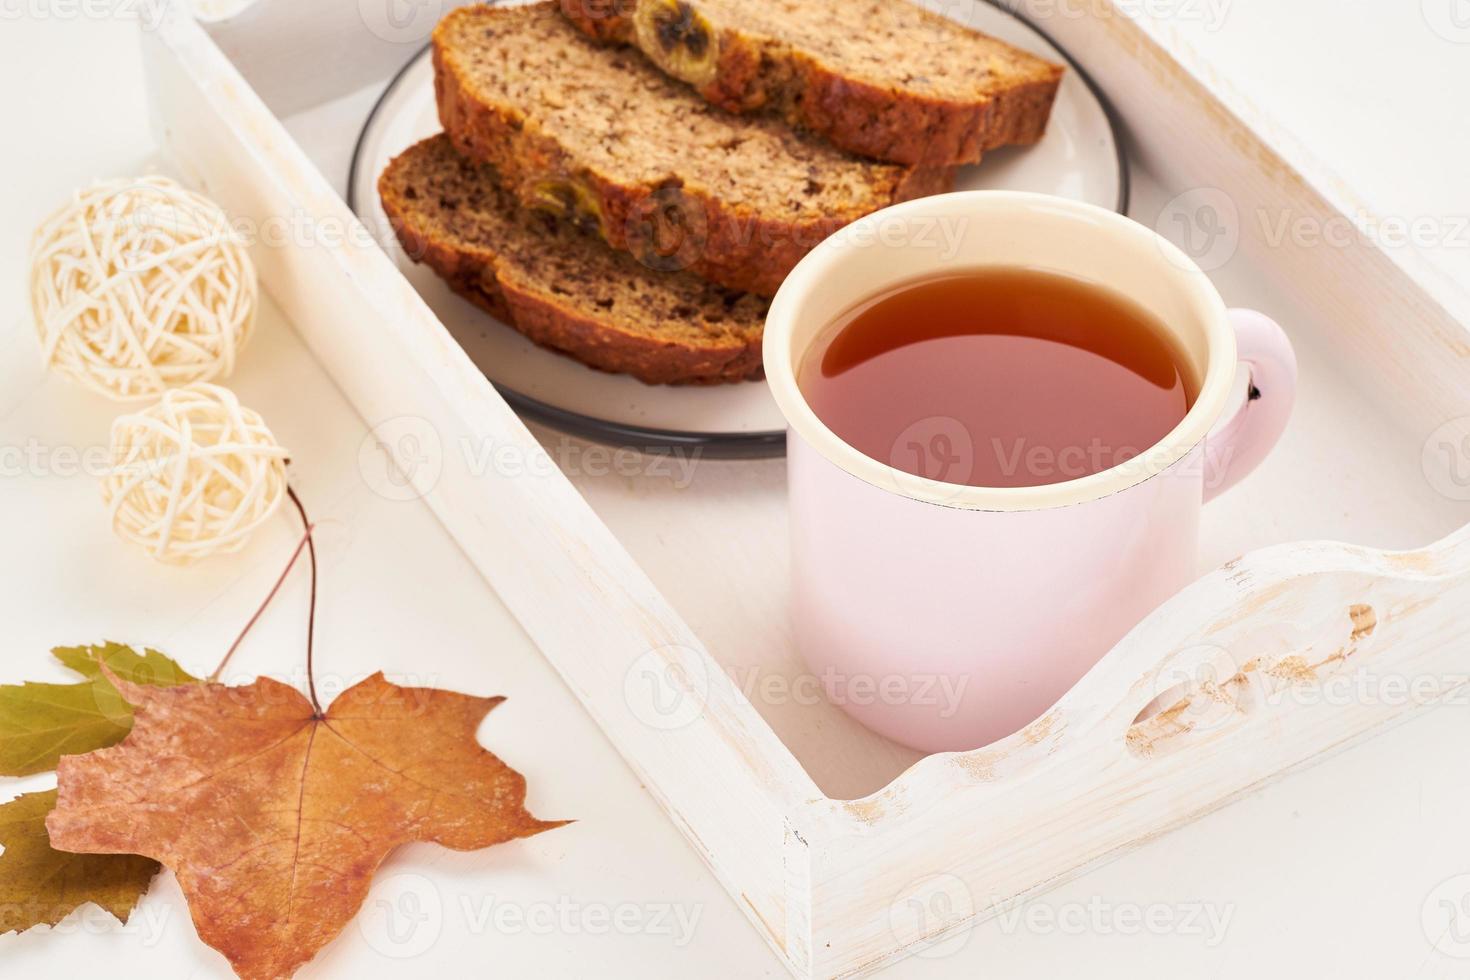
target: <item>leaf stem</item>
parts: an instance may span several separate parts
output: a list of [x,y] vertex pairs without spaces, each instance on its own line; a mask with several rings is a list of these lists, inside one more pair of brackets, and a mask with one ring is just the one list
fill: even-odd
[[312,530],[313,526],[309,520],[303,504],[293,488],[288,483],[287,494],[298,512],[304,528],[310,569],[310,590],[306,647],[306,668],[310,700],[316,716],[320,718],[324,713],[317,694],[314,673],[314,625],[317,595],[317,561]]
[[315,713],[319,718],[323,714],[316,690],[313,665],[313,645],[317,582],[317,567],[312,525],[301,502],[294,489],[288,485],[287,493],[302,520],[304,532],[294,551],[269,592],[237,636],[220,663],[207,679],[211,683],[216,682],[248,634],[277,594],[304,549],[308,551],[311,573],[311,579],[307,635],[307,673],[310,698]]
[[212,673],[208,676],[207,681],[212,683],[217,681],[246,636],[250,631],[278,592],[302,551],[310,541],[311,529],[310,526],[299,541],[287,564],[280,574],[270,591],[233,642],[222,660]]

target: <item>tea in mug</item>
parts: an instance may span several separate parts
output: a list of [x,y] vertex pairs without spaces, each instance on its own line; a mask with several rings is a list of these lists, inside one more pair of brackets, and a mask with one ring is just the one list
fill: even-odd
[[870,457],[904,471],[944,482],[999,488],[1037,486],[1081,478],[1114,466],[1155,446],[1184,419],[1199,391],[1193,368],[1166,327],[1134,300],[1099,284],[1056,273],[1021,267],[987,267],[903,283],[857,305],[823,331],[798,368],[798,384],[812,410],[839,438]]

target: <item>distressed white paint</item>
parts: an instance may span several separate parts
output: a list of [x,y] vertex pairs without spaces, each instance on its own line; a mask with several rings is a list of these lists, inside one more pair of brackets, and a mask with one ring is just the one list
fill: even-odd
[[[803,976],[840,976],[869,969],[986,910],[989,902],[1041,889],[1406,714],[1460,684],[1470,665],[1454,645],[1470,588],[1470,533],[1460,532],[1424,551],[1396,554],[1338,545],[1286,545],[1250,554],[1193,585],[1134,631],[1048,715],[1001,745],[971,753],[928,757],[866,800],[829,800],[561,473],[515,478],[475,475],[457,453],[444,453],[444,469],[426,495],[433,509],[794,972]],[[538,462],[543,452],[379,251],[369,246],[299,245],[256,249],[266,286],[369,423],[409,415],[425,419],[445,444],[486,439]],[[198,27],[177,12],[146,40],[161,142],[232,213],[257,219],[298,213],[351,230],[356,224],[331,187]],[[1141,156],[1184,186],[1219,186],[1234,198],[1331,218],[1342,206],[1275,153],[1175,61],[1155,32],[1099,3],[1093,17],[1054,25],[1117,99],[1134,132],[1166,133],[1169,149],[1141,138]],[[1464,307],[1421,289],[1412,260],[1363,247],[1341,250],[1275,248],[1268,263],[1339,328],[1345,360],[1382,384],[1388,403],[1417,388],[1421,399],[1401,419],[1408,436],[1466,410]],[[704,710],[670,729],[639,695],[643,668],[697,691]],[[1371,682],[1395,676],[1422,687],[1410,698],[1323,695],[1323,681],[1361,675]],[[1172,680],[1199,660],[1225,657],[1244,679],[1175,690]],[[955,916],[912,919],[904,910],[936,896],[921,884],[932,873]]]
[[[783,813],[818,792],[790,755],[719,670],[710,670],[698,640],[613,538],[376,245],[361,241],[336,247],[320,241],[258,246],[253,253],[265,286],[368,423],[422,418],[443,445],[501,446],[524,462],[524,477],[477,476],[463,453],[445,452],[443,471],[426,491],[427,501],[540,646],[563,653],[552,662],[681,827],[697,841],[726,886],[779,944],[786,912],[782,867]],[[197,25],[175,7],[158,29],[143,35],[159,142],[182,170],[235,217],[266,225],[272,218],[350,237],[357,220]],[[669,730],[641,720],[637,700],[625,697],[625,683],[642,696],[650,669],[695,680],[703,708],[696,723]]]

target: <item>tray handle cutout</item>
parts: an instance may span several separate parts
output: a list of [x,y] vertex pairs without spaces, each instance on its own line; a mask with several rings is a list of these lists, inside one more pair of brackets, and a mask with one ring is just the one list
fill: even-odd
[[1281,622],[1252,631],[1223,644],[1206,642],[1186,647],[1167,658],[1154,673],[1150,689],[1158,692],[1136,715],[1124,736],[1127,749],[1138,758],[1154,758],[1179,750],[1202,739],[1221,737],[1254,716],[1353,696],[1352,686],[1333,683],[1334,678],[1361,663],[1361,648],[1377,628],[1377,615],[1372,605],[1358,602],[1324,623]]

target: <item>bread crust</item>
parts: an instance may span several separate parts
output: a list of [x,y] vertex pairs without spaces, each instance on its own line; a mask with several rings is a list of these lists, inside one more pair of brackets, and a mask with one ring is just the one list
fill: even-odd
[[[601,233],[609,246],[632,254],[649,267],[663,271],[688,270],[724,287],[771,297],[799,259],[832,233],[875,209],[863,204],[808,220],[782,220],[721,199],[698,186],[684,184],[676,174],[652,184],[622,184],[590,168],[537,126],[535,119],[513,107],[487,103],[479,98],[442,41],[446,20],[436,29],[433,50],[436,97],[441,123],[458,151],[495,168],[504,186],[528,206],[534,206],[537,184],[552,176],[584,186],[598,205]],[[871,196],[882,206],[949,190],[954,179],[951,167],[890,167],[877,170]]]
[[[943,167],[978,163],[986,151],[1006,145],[1029,145],[1041,139],[1063,74],[1062,66],[1043,62],[1051,71],[971,102],[932,97],[917,92],[874,85],[846,76],[799,49],[774,44],[731,27],[719,28],[716,65],[712,80],[694,88],[709,102],[731,112],[773,111],[791,124],[820,135],[844,150],[881,160],[913,166]],[[579,30],[597,39],[631,45],[647,51],[633,25],[634,0],[558,0],[563,13]]]
[[569,356],[589,366],[606,372],[628,374],[648,384],[715,384],[763,378],[760,331],[742,342],[703,346],[630,334],[581,313],[549,293],[516,282],[502,271],[493,251],[459,248],[440,241],[415,224],[410,209],[387,187],[386,172],[379,182],[379,196],[396,236],[410,257],[427,265],[455,292],[544,347]]

